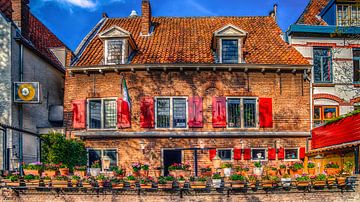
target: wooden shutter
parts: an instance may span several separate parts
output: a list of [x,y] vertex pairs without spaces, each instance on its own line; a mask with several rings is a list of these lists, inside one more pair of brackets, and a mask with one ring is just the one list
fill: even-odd
[[118,128],[127,128],[131,127],[131,118],[130,107],[127,102],[120,98],[117,101],[117,122]]
[[141,100],[141,104],[140,109],[141,113],[140,118],[140,127],[143,128],[153,128],[154,126],[154,101],[152,97],[143,97]]
[[299,155],[300,159],[304,159],[305,157],[305,147],[301,147],[299,150]]
[[86,100],[76,100],[72,101],[73,120],[73,128],[76,129],[85,129],[86,127]]
[[232,151],[234,151],[234,158],[233,156],[234,160],[241,160],[241,154],[242,156],[241,149],[236,148]]
[[222,128],[226,127],[226,98],[224,97],[213,97],[212,102],[212,124],[214,128]]
[[259,117],[260,127],[265,128],[272,128],[273,126],[272,108],[272,98],[259,98]]
[[284,148],[279,148],[278,153],[278,160],[280,160],[284,159],[284,155],[285,157],[284,153],[285,154],[284,152]]
[[244,160],[251,160],[251,149],[250,148],[246,148],[245,150],[244,148]]
[[216,155],[217,150],[216,149],[212,149],[210,150],[209,151],[209,157],[212,162],[213,159]]
[[202,97],[196,96],[194,97],[189,97],[188,102],[188,115],[189,119],[188,124],[190,128],[203,127],[203,114]]
[[276,149],[274,148],[268,148],[268,160],[276,160]]

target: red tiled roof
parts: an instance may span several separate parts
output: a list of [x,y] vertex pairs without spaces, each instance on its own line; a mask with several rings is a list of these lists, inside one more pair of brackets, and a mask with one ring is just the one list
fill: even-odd
[[11,19],[12,10],[11,1],[9,0],[0,0],[0,12],[2,12],[7,18]]
[[297,21],[296,24],[300,24],[317,25],[327,25],[327,23],[322,19],[318,16],[324,7],[328,4],[330,0],[310,0],[309,4],[307,6]]
[[[107,20],[99,33],[115,25],[131,32],[139,50],[131,61],[131,64],[188,63],[214,63],[215,60],[212,48],[212,43],[213,33],[217,30],[229,24],[236,26],[249,33],[244,46],[245,54],[245,62],[255,64],[277,64],[300,65],[306,65],[310,63],[298,52],[284,41],[281,37],[282,32],[272,17],[265,17],[155,17],[151,19],[155,26],[155,30],[152,36],[148,37],[140,36],[141,24],[141,17],[127,18],[112,18]],[[102,65],[104,56],[103,43],[98,36],[95,36],[80,55],[78,60],[74,66],[83,66]]]
[[47,58],[55,65],[63,68],[61,63],[60,62],[50,50],[50,48],[65,47],[67,46],[54,35],[47,27],[32,14],[30,12],[29,17],[29,33],[28,38],[34,46],[41,54]]

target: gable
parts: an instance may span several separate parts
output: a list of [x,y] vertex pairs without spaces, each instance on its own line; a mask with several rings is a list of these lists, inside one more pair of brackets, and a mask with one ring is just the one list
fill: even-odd
[[247,34],[247,32],[235,26],[231,25],[226,25],[220,29],[216,31],[215,31],[214,35],[218,37],[232,36],[233,37],[245,37]]
[[117,26],[114,26],[100,33],[99,36],[101,38],[117,38],[130,37],[131,33]]

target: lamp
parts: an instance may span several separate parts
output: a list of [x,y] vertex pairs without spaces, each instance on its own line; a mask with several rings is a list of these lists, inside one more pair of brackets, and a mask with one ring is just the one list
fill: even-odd
[[112,160],[108,157],[110,156],[105,155],[102,159],[102,163],[104,171],[105,170],[109,170],[110,166],[110,161]]
[[144,154],[145,154],[145,150],[146,144],[144,140],[141,140],[139,144],[140,144],[140,147],[143,153]]

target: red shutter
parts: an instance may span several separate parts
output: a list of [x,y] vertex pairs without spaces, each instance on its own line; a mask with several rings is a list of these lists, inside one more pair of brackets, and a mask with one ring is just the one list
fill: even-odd
[[76,100],[72,101],[73,121],[73,128],[76,129],[82,129],[86,128],[86,100]]
[[276,149],[274,148],[268,148],[268,160],[276,160]]
[[188,102],[188,115],[189,119],[188,124],[190,128],[201,127],[203,127],[203,114],[202,97],[197,96],[195,97],[189,97]]
[[216,151],[217,153],[216,149],[213,149],[209,150],[209,157],[211,161],[212,161],[215,156],[216,156]]
[[251,158],[251,149],[249,148],[245,149],[244,150],[244,160],[250,160]]
[[224,97],[213,97],[212,104],[213,111],[212,114],[212,124],[214,128],[219,128],[226,127],[226,98]]
[[303,147],[301,147],[299,151],[299,155],[300,159],[304,159],[305,157],[305,148]]
[[130,106],[127,104],[129,103],[122,100],[124,99],[119,98],[117,101],[117,122],[118,128],[127,128],[131,127],[131,119]]
[[241,149],[236,149],[238,148],[234,149],[234,160],[241,160]]
[[260,127],[267,128],[272,128],[273,126],[272,108],[272,98],[259,98],[259,117]]
[[143,97],[141,101],[140,112],[141,110],[140,121],[140,127],[143,128],[153,128],[154,126],[154,101],[152,97]]
[[279,148],[278,151],[278,160],[280,160],[284,159],[284,148]]

